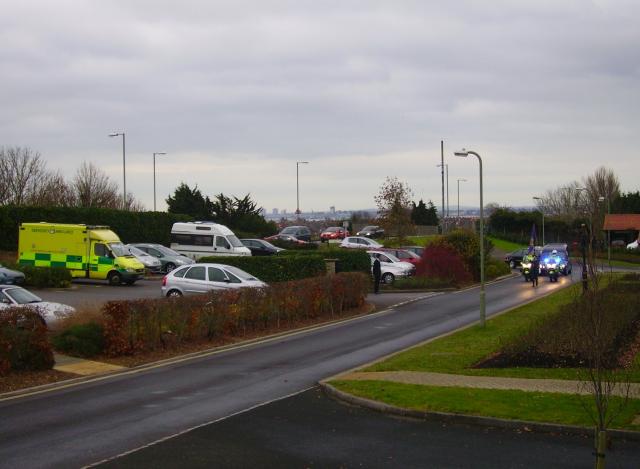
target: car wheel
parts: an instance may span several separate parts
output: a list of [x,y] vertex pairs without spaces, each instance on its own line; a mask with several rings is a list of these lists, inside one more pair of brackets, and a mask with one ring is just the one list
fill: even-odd
[[179,297],[183,296],[181,292],[178,290],[173,289],[168,292],[166,296],[169,297]]
[[169,273],[175,269],[176,268],[175,264],[171,263],[167,263],[165,267],[165,273]]
[[514,269],[516,267],[515,262],[516,261],[511,260],[509,263],[509,267],[512,269]]
[[115,286],[119,286],[122,282],[122,277],[120,273],[115,271],[112,272],[108,274],[108,281],[110,285]]
[[382,279],[383,283],[388,284],[393,284],[395,278],[394,275],[388,272],[382,276]]

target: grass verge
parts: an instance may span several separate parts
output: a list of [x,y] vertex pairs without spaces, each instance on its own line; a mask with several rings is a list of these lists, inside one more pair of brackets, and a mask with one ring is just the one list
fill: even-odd
[[[386,360],[368,367],[363,371],[424,371],[456,374],[506,377],[579,380],[579,370],[572,368],[471,368],[474,364],[495,353],[504,345],[521,336],[534,325],[573,300],[581,287],[578,283],[536,301],[522,306],[487,321],[484,329],[476,325],[397,354]],[[636,367],[630,379],[634,382],[640,382],[640,367]],[[635,362],[640,365],[640,354],[636,355]]]
[[[503,390],[429,386],[379,381],[338,381],[329,383],[342,391],[357,396],[404,408],[422,411],[444,412],[551,423],[592,427],[594,424],[585,410],[585,406],[593,407],[593,400],[591,396],[580,396],[572,394],[565,394]],[[633,425],[634,418],[640,413],[640,400],[632,399],[616,417],[612,423],[611,428],[631,430],[640,430],[640,424]],[[612,403],[615,407],[620,404],[621,398],[614,398]]]
[[489,239],[497,250],[502,251],[506,253],[509,253],[517,249],[527,247],[524,245],[520,244],[509,241],[504,240],[491,236],[487,236],[487,239]]

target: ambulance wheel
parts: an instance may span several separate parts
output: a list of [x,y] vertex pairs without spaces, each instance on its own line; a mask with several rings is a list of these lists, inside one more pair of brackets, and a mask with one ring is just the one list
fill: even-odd
[[122,277],[120,273],[114,271],[114,272],[109,273],[108,277],[108,281],[110,285],[115,286],[119,286],[122,282]]
[[394,275],[392,273],[386,272],[382,277],[382,282],[388,285],[393,284],[395,279]]

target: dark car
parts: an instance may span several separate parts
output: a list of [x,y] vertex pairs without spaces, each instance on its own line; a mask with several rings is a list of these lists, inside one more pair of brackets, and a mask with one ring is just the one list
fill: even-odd
[[321,242],[338,239],[341,240],[350,235],[349,231],[342,227],[329,227],[321,232],[320,237]]
[[264,256],[277,254],[279,252],[284,250],[283,248],[277,247],[265,240],[259,239],[241,239],[242,244],[248,248],[251,252],[252,256]]
[[0,284],[9,285],[20,285],[24,283],[25,279],[25,274],[19,271],[17,271],[6,268],[0,264]]
[[523,258],[528,252],[529,248],[520,248],[510,253],[505,256],[504,261],[508,264],[511,269],[513,269],[521,265]]
[[384,229],[378,226],[371,225],[365,227],[361,230],[356,233],[357,236],[362,236],[370,238],[380,238],[384,237]]
[[280,235],[287,235],[292,236],[297,239],[302,241],[311,242],[311,231],[308,227],[304,226],[290,226],[281,230]]
[[300,244],[308,244],[308,242],[300,239],[292,235],[284,234],[279,233],[279,234],[274,235],[264,238],[264,240],[269,241],[281,241],[289,243]]

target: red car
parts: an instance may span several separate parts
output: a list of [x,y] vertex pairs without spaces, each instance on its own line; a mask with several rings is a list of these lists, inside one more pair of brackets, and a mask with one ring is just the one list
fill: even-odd
[[388,252],[392,254],[402,261],[412,263],[410,264],[417,265],[421,261],[421,257],[411,251],[405,249],[391,248],[382,248],[376,250],[381,251]]
[[348,230],[344,228],[340,227],[327,227],[320,235],[320,239],[322,242],[337,239],[341,239],[341,240],[350,235]]

